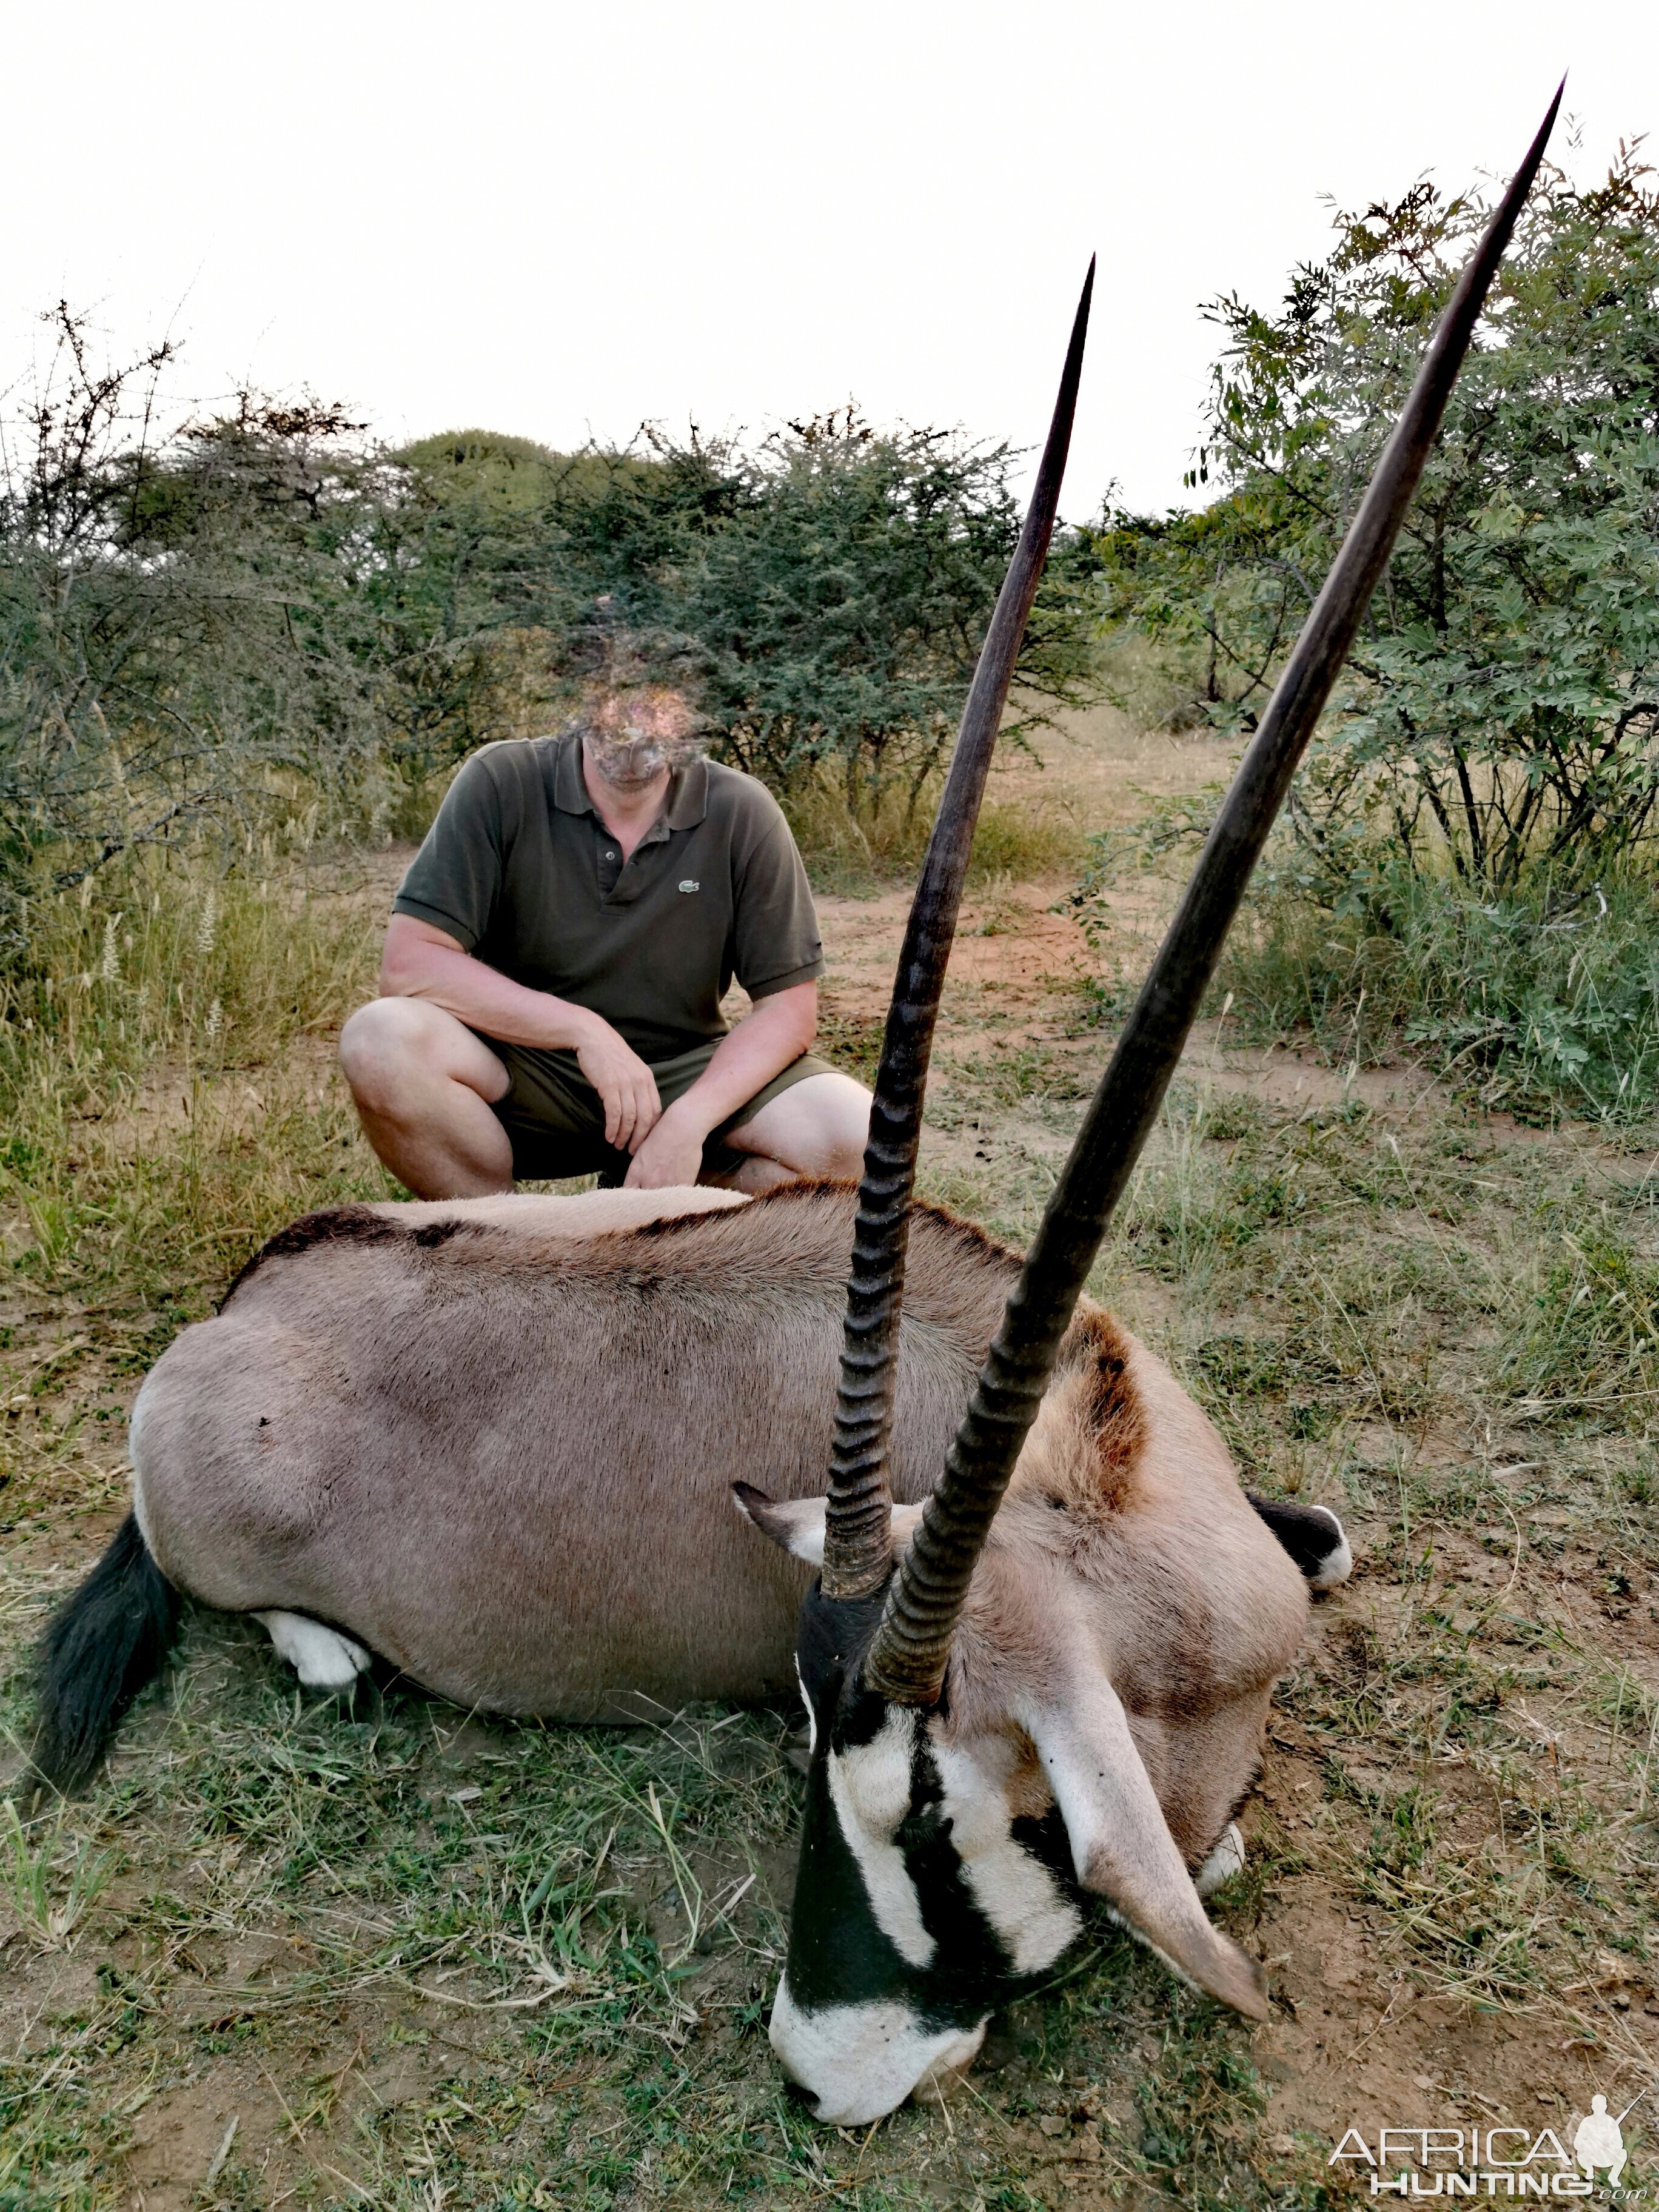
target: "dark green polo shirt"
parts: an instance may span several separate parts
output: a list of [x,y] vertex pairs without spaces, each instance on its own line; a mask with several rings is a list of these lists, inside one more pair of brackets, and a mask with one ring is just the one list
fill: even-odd
[[754,1000],[818,977],[824,964],[810,887],[790,831],[775,799],[756,779],[699,758],[673,773],[661,813],[626,862],[587,798],[577,736],[496,742],[483,748],[463,764],[394,901],[394,911],[428,921],[510,979],[598,1012],[648,1061],[671,1058],[726,1031],[719,1005],[734,975]]

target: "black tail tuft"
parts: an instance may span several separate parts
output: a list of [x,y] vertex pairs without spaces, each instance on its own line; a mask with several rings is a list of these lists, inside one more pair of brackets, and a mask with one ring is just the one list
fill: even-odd
[[131,1700],[160,1671],[175,1632],[179,1612],[179,1595],[158,1569],[131,1513],[94,1571],[51,1621],[41,1644],[38,1729],[31,1756],[35,1782],[62,1792],[78,1788],[94,1773]]
[[1329,1508],[1274,1504],[1247,1492],[1249,1501],[1316,1591],[1330,1589],[1346,1580],[1352,1569],[1352,1553],[1340,1521]]

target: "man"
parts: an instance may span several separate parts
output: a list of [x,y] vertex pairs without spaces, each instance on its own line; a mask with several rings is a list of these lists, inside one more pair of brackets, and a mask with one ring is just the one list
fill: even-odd
[[[374,1151],[408,1188],[424,1199],[501,1193],[518,1179],[599,1175],[638,1188],[717,1181],[754,1194],[796,1176],[859,1176],[871,1102],[862,1086],[811,1056],[823,956],[808,884],[786,821],[763,785],[696,755],[689,703],[674,690],[644,685],[597,690],[578,729],[562,737],[491,744],[465,763],[395,900],[380,975],[381,996],[350,1017],[340,1037],[340,1060]],[[719,1005],[734,974],[754,1005],[729,1030]]]

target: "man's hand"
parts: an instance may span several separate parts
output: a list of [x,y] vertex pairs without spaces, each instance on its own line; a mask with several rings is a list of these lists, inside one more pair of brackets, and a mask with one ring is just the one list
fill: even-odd
[[[637,1154],[650,1132],[659,1124],[663,1110],[651,1068],[601,1017],[590,1014],[579,1032],[574,1047],[581,1073],[599,1097],[605,1111],[605,1141],[613,1148]],[[630,1169],[629,1182],[636,1180]]]
[[684,1112],[684,1100],[664,1112],[646,1139],[637,1147],[625,1179],[625,1188],[652,1188],[696,1185],[701,1173],[706,1132],[696,1120]]

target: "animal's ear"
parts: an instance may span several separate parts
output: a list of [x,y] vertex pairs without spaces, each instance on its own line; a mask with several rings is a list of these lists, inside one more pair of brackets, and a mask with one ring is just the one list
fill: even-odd
[[816,1567],[822,1568],[825,1539],[826,1499],[823,1497],[795,1501],[776,1502],[748,1483],[736,1482],[732,1486],[734,1501],[739,1511],[777,1546]]
[[1079,1883],[1108,1899],[1132,1930],[1188,1980],[1249,2017],[1265,2020],[1268,2014],[1263,1970],[1211,1924],[1178,1850],[1128,1728],[1123,1708],[1103,1670],[1091,1669],[1074,1680],[1066,1701],[1024,1717],[1066,1823]]
[[[738,1510],[779,1547],[814,1566],[823,1567],[827,1500],[823,1497],[792,1502],[776,1502],[748,1483],[736,1482],[731,1486]],[[904,1551],[921,1517],[922,1507],[919,1504],[893,1506],[890,1511],[891,1540],[896,1556]]]

